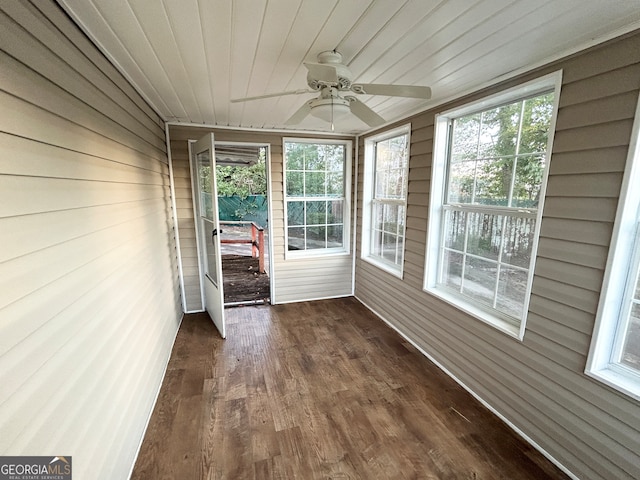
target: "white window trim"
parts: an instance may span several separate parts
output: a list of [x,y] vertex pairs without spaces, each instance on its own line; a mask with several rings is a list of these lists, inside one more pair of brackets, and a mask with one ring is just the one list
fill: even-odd
[[[282,149],[283,171],[282,170],[283,180],[284,226],[284,240],[285,260],[305,259],[317,257],[338,256],[350,255],[351,196],[352,154],[353,144],[351,140],[343,140],[316,138],[283,137]],[[286,185],[286,152],[285,147],[286,143],[297,143],[345,145],[344,190],[343,221],[343,246],[332,248],[304,250],[288,250],[288,203]],[[317,200],[321,200],[325,197],[318,197]]]
[[[365,261],[372,264],[386,272],[402,279],[403,275],[404,260],[406,237],[406,219],[408,192],[408,183],[411,141],[411,123],[365,138],[363,189],[363,198],[361,252],[361,258]],[[377,142],[407,134],[408,158],[405,174],[405,189],[407,193],[403,202],[405,214],[404,224],[405,228],[399,266],[371,254],[372,246],[372,215],[375,169],[375,147]]]
[[640,211],[640,189],[636,188],[640,181],[640,97],[636,106],[635,117],[625,168],[614,226],[593,333],[585,370],[586,374],[640,401],[640,374],[611,361],[615,348],[616,334],[621,323],[620,314],[630,294],[626,285],[630,274],[637,274],[637,267],[638,245],[637,234]]
[[[562,71],[561,70],[506,90],[473,103],[438,114],[435,119],[435,125],[430,198],[425,260],[425,274],[423,290],[433,295],[485,323],[521,341],[524,337],[539,237],[554,135],[562,80]],[[533,96],[551,90],[555,91],[554,104],[548,138],[546,157],[536,220],[535,235],[532,250],[532,259],[529,270],[528,288],[525,294],[525,302],[523,308],[523,317],[518,325],[473,303],[450,293],[437,285],[439,266],[439,250],[444,232],[442,230],[442,219],[446,174],[448,141],[448,126],[451,119],[482,111],[526,97]]]

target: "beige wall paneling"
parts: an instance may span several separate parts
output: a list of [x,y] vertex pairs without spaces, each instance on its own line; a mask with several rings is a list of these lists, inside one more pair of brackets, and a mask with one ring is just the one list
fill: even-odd
[[[432,110],[412,117],[412,136],[404,281],[392,276],[357,258],[356,296],[406,336],[532,442],[577,477],[587,479],[640,479],[640,407],[637,402],[584,375],[584,370],[599,297],[636,104],[640,87],[640,33],[636,33],[574,56],[479,93],[437,108],[442,111],[562,68],[563,82],[532,294],[524,339],[521,343],[422,291],[429,189],[434,114]],[[358,200],[358,222],[361,226],[361,196]],[[359,169],[363,164],[363,152],[360,148]]]
[[126,478],[130,472],[158,391],[182,315],[163,122],[53,1],[17,1],[0,4],[0,161],[0,380],[0,455],[51,455],[62,452],[73,457],[74,475],[80,478]]

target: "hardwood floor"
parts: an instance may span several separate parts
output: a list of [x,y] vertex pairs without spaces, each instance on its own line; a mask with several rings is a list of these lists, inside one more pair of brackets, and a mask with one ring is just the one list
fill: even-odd
[[228,338],[222,341],[206,314],[185,316],[159,397],[131,479],[383,479],[566,479],[565,475],[521,439],[401,337],[352,298],[292,304],[227,309]]

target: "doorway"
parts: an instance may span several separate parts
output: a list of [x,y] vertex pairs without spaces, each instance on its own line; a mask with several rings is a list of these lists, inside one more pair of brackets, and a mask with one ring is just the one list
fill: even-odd
[[231,142],[215,142],[216,175],[220,229],[220,246],[225,306],[234,306],[252,304],[271,303],[271,286],[269,237],[268,178],[269,146],[264,144],[237,143]]

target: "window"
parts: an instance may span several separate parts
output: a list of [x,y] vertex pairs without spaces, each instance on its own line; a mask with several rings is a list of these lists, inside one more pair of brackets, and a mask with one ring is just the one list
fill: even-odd
[[410,124],[365,140],[364,208],[363,217],[362,258],[395,275],[401,277],[403,268],[409,158],[409,142]]
[[523,338],[536,254],[539,227],[556,106],[554,88],[559,81],[559,74],[545,77],[537,81],[437,117],[432,184],[425,289],[517,338]]
[[635,122],[618,207],[605,275],[587,364],[586,373],[640,401],[640,195],[640,191],[637,187],[640,181],[640,100],[636,109]]
[[337,253],[348,253],[349,245],[349,203],[351,160],[351,142],[345,141],[294,139],[285,139],[284,144],[285,209],[287,253],[287,257],[291,257]]

